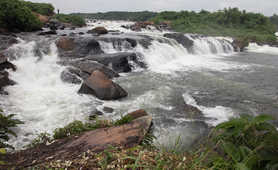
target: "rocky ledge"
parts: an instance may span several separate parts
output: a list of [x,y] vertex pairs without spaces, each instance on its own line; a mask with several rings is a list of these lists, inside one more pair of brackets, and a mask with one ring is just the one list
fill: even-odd
[[87,151],[98,153],[101,152],[110,147],[115,147],[128,148],[133,147],[141,143],[145,136],[149,132],[152,122],[152,117],[143,110],[139,110],[128,114],[133,120],[129,123],[119,126],[109,127],[86,132],[82,134],[76,136],[72,136],[67,138],[58,140],[47,146],[46,144],[41,144],[33,148],[32,148],[8,155],[7,156],[8,162],[10,162],[10,165],[15,166],[18,168],[25,168],[43,163],[49,162],[53,160],[64,160],[76,157]]

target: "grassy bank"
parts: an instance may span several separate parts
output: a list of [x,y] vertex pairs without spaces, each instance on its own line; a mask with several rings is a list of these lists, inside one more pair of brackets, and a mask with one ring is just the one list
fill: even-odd
[[271,23],[269,18],[261,14],[257,13],[242,11],[236,8],[230,8],[215,12],[203,11],[197,12],[186,11],[176,12],[162,12],[157,15],[152,19],[156,24],[160,23],[164,21],[170,21],[172,27],[175,31],[189,33],[194,33],[207,35],[224,36],[228,36],[247,39],[250,41],[255,41],[261,43],[273,43],[277,40],[274,34],[276,30],[275,25]]
[[185,169],[196,170],[210,169],[215,170],[276,170],[278,167],[278,131],[270,122],[272,118],[266,115],[262,115],[255,117],[244,115],[242,117],[233,119],[223,123],[214,128],[206,140],[199,143],[197,149],[189,151],[184,151],[179,147],[180,145],[179,140],[177,140],[176,145],[173,149],[158,148],[149,142],[154,138],[147,137],[142,144],[128,149],[111,147],[100,153],[93,153],[89,151],[85,153],[80,153],[80,155],[70,160],[54,160],[32,167],[37,169],[46,168],[59,168],[64,169],[68,168],[73,169],[87,168],[112,169],[162,169],[181,170]]
[[81,17],[76,15],[61,14],[57,14],[52,18],[54,18],[61,22],[66,23],[72,24],[74,26],[83,27],[81,26],[86,26],[86,24],[85,19]]

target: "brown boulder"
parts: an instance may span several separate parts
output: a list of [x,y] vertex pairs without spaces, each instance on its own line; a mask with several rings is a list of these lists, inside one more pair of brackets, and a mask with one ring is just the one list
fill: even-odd
[[126,114],[128,115],[133,119],[138,119],[136,118],[147,116],[148,115],[146,111],[142,109]]
[[64,50],[65,51],[70,51],[74,49],[74,40],[70,38],[66,37],[61,37],[56,43],[57,47]]
[[82,85],[79,91],[79,93],[86,94],[91,94],[102,100],[116,100],[127,96],[128,94],[124,89],[117,84],[115,83],[106,76],[105,74],[98,70],[95,70],[91,75]]
[[91,29],[93,30],[88,31],[88,33],[99,34],[107,34],[108,32],[109,31],[105,28],[103,27],[97,27],[95,28]]

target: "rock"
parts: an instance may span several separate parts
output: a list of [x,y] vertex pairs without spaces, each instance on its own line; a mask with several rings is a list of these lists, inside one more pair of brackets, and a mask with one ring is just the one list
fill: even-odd
[[61,80],[64,82],[74,84],[81,84],[82,82],[82,80],[76,76],[77,75],[72,73],[68,70],[69,69],[65,70],[61,73]]
[[102,72],[97,70],[98,71],[94,71],[90,77],[83,83],[79,91],[79,93],[84,94],[91,94],[102,100],[116,100],[127,96],[128,94],[124,89],[117,84],[115,83],[111,80],[103,73]]
[[15,82],[9,79],[9,73],[5,71],[0,71],[0,91],[2,91],[2,88],[6,86],[13,85],[15,84]]
[[66,37],[62,37],[57,41],[56,42],[57,47],[65,51],[70,51],[74,49],[74,39]]
[[102,64],[99,63],[95,61],[81,60],[77,61],[73,61],[67,64],[74,66],[80,70],[80,72],[71,70],[72,74],[73,72],[75,73],[79,76],[83,78],[83,80],[86,80],[94,71],[99,70],[105,74],[109,79],[116,77],[119,77],[119,74],[118,74],[112,70],[108,68]]
[[103,34],[107,34],[108,32],[108,30],[106,28],[102,27],[95,27],[97,28],[93,28],[93,29],[88,31],[88,33],[95,34],[99,34],[99,35]]
[[80,58],[84,57],[88,55],[92,55],[99,54],[103,53],[103,52],[100,45],[94,38],[90,37],[84,37],[78,36],[80,37],[62,37],[56,42],[59,52],[59,56],[62,58]]
[[4,63],[8,61],[7,57],[1,53],[0,54],[0,64]]
[[247,47],[249,44],[249,40],[245,39],[234,39],[232,43],[232,47],[233,46],[235,51],[238,52],[243,52],[246,46]]
[[37,35],[57,35],[57,32],[54,30],[50,30],[50,31],[41,32]]
[[3,51],[15,44],[19,42],[18,41],[16,38],[16,35],[12,34],[9,34],[5,35],[0,35],[0,54],[2,50]]
[[80,35],[84,35],[86,33],[82,32],[77,33]]
[[98,153],[112,147],[126,148],[130,148],[135,146],[141,143],[145,136],[149,132],[152,122],[152,117],[148,115],[141,117],[134,120],[129,123],[119,126],[104,128],[86,132],[80,135],[70,137],[63,139],[58,140],[53,143],[49,145],[42,144],[35,147],[14,153],[8,154],[7,157],[8,160],[12,160],[11,164],[16,166],[17,168],[28,167],[25,165],[30,165],[34,166],[38,164],[44,163],[52,159],[58,160],[66,160],[70,158],[79,156],[88,151],[92,153]]
[[61,22],[56,19],[50,19],[48,25],[48,27],[52,30],[56,30],[62,25]]
[[194,41],[193,41],[184,35],[185,34],[179,33],[167,33],[163,35],[164,37],[176,40],[176,41],[182,45],[190,52],[192,52],[192,48],[194,44]]
[[145,68],[146,67],[144,63],[139,61],[137,58],[137,55],[134,53],[122,52],[122,53],[104,54],[89,56],[84,59],[91,60],[93,60],[98,62],[112,69],[116,72],[118,73],[125,72],[129,72],[131,71],[133,67],[130,63],[130,61],[134,62],[136,64],[141,67]]
[[11,70],[16,71],[17,67],[16,69],[16,66],[8,61],[1,63],[0,66],[0,71],[2,71],[6,69],[13,69]]
[[131,117],[133,118],[131,119],[136,119],[140,117],[143,117],[148,115],[146,111],[142,109],[126,114],[129,115]]
[[103,111],[107,113],[113,113],[114,109],[109,107],[103,107]]

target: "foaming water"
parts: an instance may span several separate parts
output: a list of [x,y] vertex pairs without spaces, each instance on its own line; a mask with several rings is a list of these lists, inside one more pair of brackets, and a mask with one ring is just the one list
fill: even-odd
[[262,53],[266,54],[270,54],[277,55],[278,53],[278,48],[276,47],[272,47],[268,45],[265,45],[261,46],[255,43],[250,43],[248,47],[247,48],[248,52]]
[[12,62],[17,66],[17,72],[10,72],[10,78],[16,80],[17,84],[13,86],[10,86],[5,89],[9,94],[8,96],[1,96],[1,104],[6,114],[16,114],[18,119],[22,120],[24,124],[19,126],[17,134],[19,136],[10,140],[9,143],[13,145],[16,149],[20,149],[27,144],[39,134],[46,132],[52,134],[55,128],[62,127],[75,120],[85,120],[86,117],[94,107],[93,100],[87,96],[81,96],[77,94],[79,87],[78,85],[64,84],[60,78],[60,74],[64,68],[56,64],[58,57],[57,50],[55,44],[50,45],[50,54],[44,54],[41,60],[34,56],[34,48],[36,44],[35,42],[22,42],[14,46],[12,50],[16,51],[16,56],[18,59]]
[[230,108],[225,107],[221,106],[211,107],[207,107],[199,105],[197,103],[193,97],[187,93],[186,93],[182,95],[186,104],[193,106],[199,109],[204,115],[204,116],[209,119],[205,122],[208,123],[210,125],[215,126],[218,124],[230,120],[228,119],[234,116],[233,110]]
[[[188,50],[174,40],[169,40],[169,43],[165,43],[154,40],[151,45],[147,50],[139,45],[136,50],[138,52],[142,54],[147,65],[150,70],[155,72],[162,73],[171,73],[178,70],[195,70],[210,69],[220,71],[225,71],[225,70],[241,68],[246,66],[238,63],[234,63],[222,60],[226,57],[230,57],[234,54],[232,49],[227,47],[230,45],[225,43],[224,45],[219,43],[219,42],[215,44],[217,48],[216,55],[208,46],[208,41],[202,42],[202,40],[198,40],[194,41],[193,54],[188,52]],[[223,49],[226,45],[228,50]],[[202,48],[206,47],[206,49]]]

